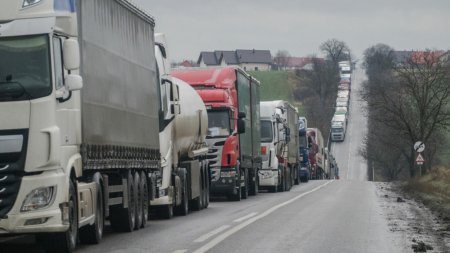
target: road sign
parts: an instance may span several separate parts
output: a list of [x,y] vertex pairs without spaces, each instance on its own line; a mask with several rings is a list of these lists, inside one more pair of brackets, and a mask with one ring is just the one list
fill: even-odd
[[423,152],[425,149],[425,144],[421,141],[417,141],[414,145],[414,150],[419,153]]
[[420,154],[422,153],[419,153],[416,158],[416,162],[418,165],[422,165],[425,161],[422,155]]

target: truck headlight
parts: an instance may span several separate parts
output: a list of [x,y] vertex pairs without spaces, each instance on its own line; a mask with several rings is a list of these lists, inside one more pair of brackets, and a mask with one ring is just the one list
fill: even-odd
[[56,193],[56,186],[52,186],[48,187],[45,187],[37,188],[31,191],[26,197],[23,203],[21,208],[21,212],[25,212],[32,211],[40,209],[47,207],[52,204],[53,204],[54,200],[54,196]]
[[40,0],[25,0],[23,1],[23,5],[22,7],[24,8],[29,6],[34,5],[42,1]]

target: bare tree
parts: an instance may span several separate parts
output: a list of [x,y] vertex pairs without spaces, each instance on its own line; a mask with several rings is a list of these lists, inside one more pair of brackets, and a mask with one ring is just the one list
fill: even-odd
[[[384,68],[375,75],[376,72],[369,74],[369,86],[364,91],[364,97],[367,101],[370,109],[369,115],[374,121],[381,122],[384,127],[391,130],[402,139],[403,148],[399,149],[408,166],[410,177],[416,176],[416,169],[414,165],[415,151],[413,147],[414,142],[420,140],[426,143],[431,142],[434,136],[441,130],[450,126],[450,67],[446,62],[441,60],[441,56],[429,51],[418,54],[412,53],[413,57],[401,64],[388,66],[383,64]],[[366,55],[366,64],[370,65],[381,61],[374,61],[373,57],[383,56],[385,60],[390,57],[384,50],[376,51],[383,54],[371,54],[372,59]],[[414,55],[421,55],[417,59]]]
[[286,69],[289,64],[291,56],[288,51],[284,50],[278,50],[274,58],[274,63],[281,69],[287,70]]
[[329,133],[330,126],[337,94],[337,84],[339,80],[338,72],[333,63],[316,57],[312,57],[313,61],[312,60],[313,65],[312,70],[297,70],[296,73],[303,81],[303,85],[298,87],[294,92],[295,97],[301,101],[305,108],[307,118],[311,125],[319,127],[326,138]]
[[333,62],[336,66],[339,61],[347,60],[351,61],[351,53],[349,48],[346,44],[345,42],[337,40],[338,39],[329,39],[321,44],[320,46],[320,50],[327,55],[327,58]]

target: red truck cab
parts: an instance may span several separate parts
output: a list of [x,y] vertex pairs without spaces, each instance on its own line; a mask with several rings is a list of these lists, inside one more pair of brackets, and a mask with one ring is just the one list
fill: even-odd
[[[246,198],[248,194],[257,194],[257,171],[261,166],[259,123],[259,83],[238,67],[219,67],[217,68],[203,68],[181,69],[173,71],[172,75],[190,84],[196,90],[203,100],[208,112],[208,133],[206,139],[209,149],[208,156],[211,182],[210,193],[216,195],[224,195],[234,200],[240,200],[241,197]],[[257,96],[253,95],[253,90],[257,90]],[[251,106],[257,102],[258,107]]]

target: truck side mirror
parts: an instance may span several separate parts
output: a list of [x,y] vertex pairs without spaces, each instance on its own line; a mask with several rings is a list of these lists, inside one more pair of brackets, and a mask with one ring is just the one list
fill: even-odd
[[238,134],[246,133],[245,132],[246,125],[244,120],[242,119],[238,119],[237,122]]
[[75,39],[66,39],[63,45],[64,62],[64,66],[68,71],[79,69],[80,65],[80,57],[79,44],[77,40]]
[[239,111],[238,116],[239,119],[246,118],[246,113],[244,112],[240,112]]
[[160,51],[162,56],[165,58],[167,58],[167,55],[164,45],[160,43],[155,43],[158,47]]

